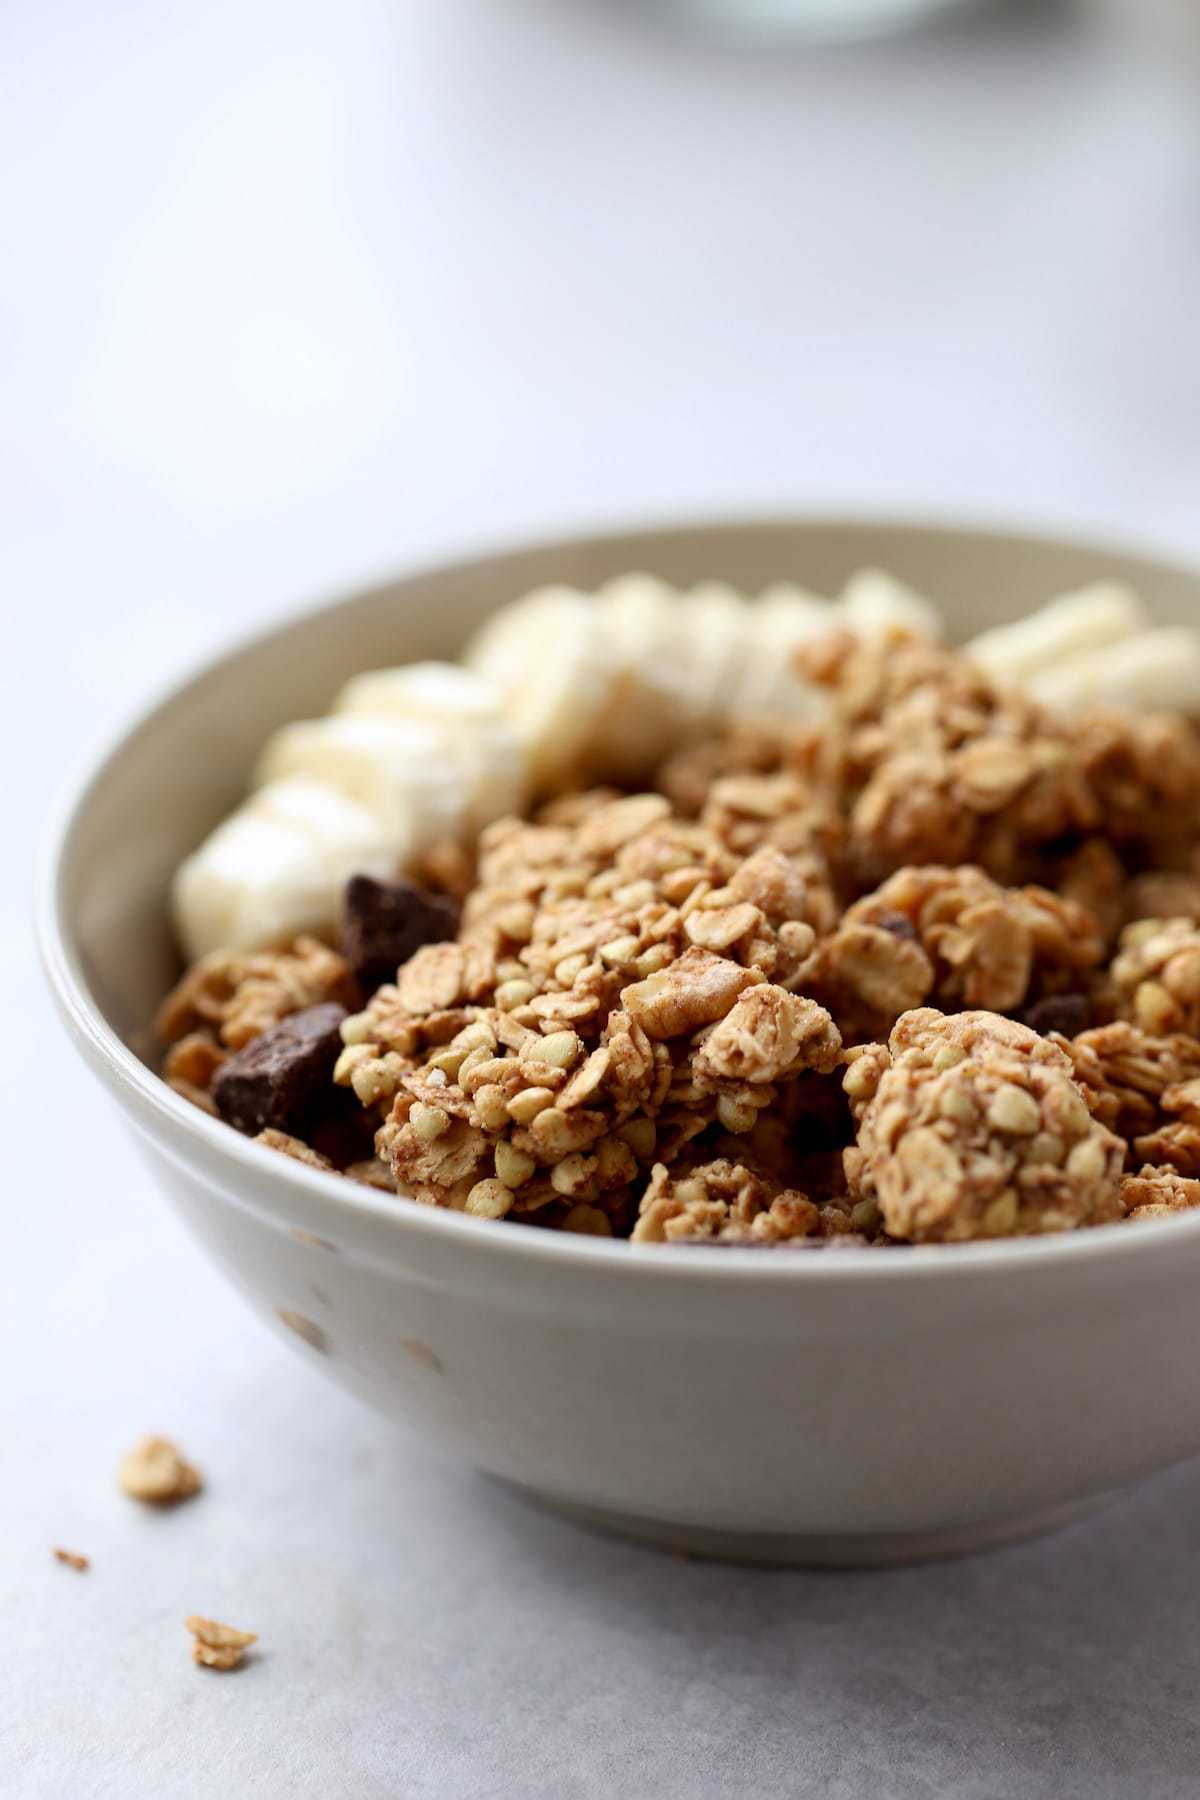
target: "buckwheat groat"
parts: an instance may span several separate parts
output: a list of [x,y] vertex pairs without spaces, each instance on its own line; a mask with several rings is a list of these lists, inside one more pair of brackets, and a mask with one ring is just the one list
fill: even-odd
[[857,1145],[846,1160],[853,1191],[878,1200],[885,1229],[893,1236],[912,1241],[948,1241],[1055,1231],[1117,1219],[1125,1144],[1092,1119],[1066,1053],[1021,1025],[993,1014],[976,1012],[949,1017],[924,1009],[900,1020],[883,1055],[868,1053],[851,1063],[845,1082],[858,1119]]

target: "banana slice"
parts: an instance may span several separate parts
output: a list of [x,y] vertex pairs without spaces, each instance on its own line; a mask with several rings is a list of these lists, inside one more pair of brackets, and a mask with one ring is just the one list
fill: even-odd
[[330,786],[375,816],[385,843],[406,855],[418,854],[434,842],[463,833],[467,809],[464,783],[444,730],[424,721],[402,720],[376,715],[335,715],[321,720],[292,724],[275,733],[263,751],[254,778],[256,787],[294,775]]
[[943,632],[941,616],[931,602],[891,575],[874,568],[863,568],[849,579],[836,606],[837,623],[865,637],[877,637],[893,630],[901,630],[937,641]]
[[1119,644],[1078,652],[1033,675],[1026,690],[1046,707],[1071,716],[1094,708],[1127,708],[1145,711],[1176,711],[1200,716],[1200,634],[1185,627],[1163,627],[1120,640]]
[[1151,622],[1142,603],[1130,586],[1116,582],[1099,582],[1056,598],[1017,622],[985,631],[965,646],[965,651],[992,679],[1000,683],[1019,684],[1046,671],[1067,658],[1113,645],[1148,629]]
[[635,782],[646,777],[683,738],[689,716],[687,671],[682,656],[682,628],[679,595],[663,581],[649,574],[633,573],[612,579],[597,591],[594,604],[605,640],[619,670],[605,713],[597,720],[587,759],[591,772],[618,781]]
[[620,668],[616,646],[603,628],[600,611],[589,597],[565,586],[539,589],[500,609],[468,645],[464,658],[467,666],[502,692],[506,713],[527,752],[533,789],[545,792],[566,786],[586,765],[602,720],[609,715]]
[[682,596],[678,653],[686,687],[685,739],[698,736],[718,726],[730,710],[730,702],[745,674],[750,647],[747,621],[750,609],[743,595],[726,583],[713,580],[698,584]]
[[193,960],[219,948],[242,951],[270,947],[305,931],[327,931],[335,923],[342,887],[353,873],[388,876],[402,859],[382,844],[379,828],[373,816],[332,790],[300,780],[270,784],[224,821],[178,869],[172,886],[172,906],[177,930],[187,956]]
[[466,824],[473,834],[498,818],[520,811],[526,801],[528,780],[525,752],[504,712],[498,689],[480,676],[455,664],[429,662],[363,673],[346,684],[334,703],[333,713],[424,721],[442,730],[460,771],[466,794]]
[[827,704],[824,696],[793,669],[793,655],[798,648],[828,633],[836,624],[836,611],[830,602],[789,582],[771,585],[746,611],[748,649],[744,671],[728,711],[749,720],[787,720],[805,724],[822,718]]

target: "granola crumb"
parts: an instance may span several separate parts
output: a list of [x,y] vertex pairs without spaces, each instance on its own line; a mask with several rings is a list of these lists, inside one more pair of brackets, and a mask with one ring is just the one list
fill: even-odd
[[258,1642],[258,1634],[243,1631],[194,1614],[185,1621],[186,1628],[193,1636],[193,1659],[198,1665],[219,1670],[233,1670],[242,1663],[247,1649]]
[[149,1435],[141,1439],[119,1464],[118,1479],[122,1491],[132,1498],[151,1505],[169,1506],[184,1501],[198,1493],[204,1484],[200,1472],[186,1460],[172,1441],[162,1436]]
[[59,1547],[54,1547],[52,1554],[59,1563],[69,1567],[73,1570],[80,1573],[87,1572],[91,1567],[90,1559],[87,1555]]

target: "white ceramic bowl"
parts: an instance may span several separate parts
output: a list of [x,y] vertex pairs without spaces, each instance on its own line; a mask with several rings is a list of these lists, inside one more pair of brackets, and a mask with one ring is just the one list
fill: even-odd
[[1036,1530],[1086,1509],[1120,1486],[1200,1451],[1200,1214],[1141,1228],[1113,1227],[1036,1242],[807,1254],[623,1244],[498,1224],[406,1203],[303,1167],[259,1147],[177,1098],[139,1057],[154,1008],[177,970],[163,903],[173,866],[236,800],[262,740],[282,722],[320,712],[348,676],[370,666],[452,653],[491,607],[547,580],[592,584],[640,566],[682,583],[719,576],[752,590],[782,576],[831,592],[857,564],[880,563],[942,602],[953,631],[967,633],[1101,573],[1130,578],[1167,622],[1196,618],[1200,577],[1175,567],[1102,549],[991,533],[857,522],[735,524],[568,541],[415,576],[305,615],[223,658],[136,722],[85,783],[56,834],[41,890],[40,932],[48,974],[71,1034],[124,1112],[149,1163],[207,1252],[316,1368],[473,1463],[582,1518],[674,1548],[763,1560],[864,1563],[950,1553]]

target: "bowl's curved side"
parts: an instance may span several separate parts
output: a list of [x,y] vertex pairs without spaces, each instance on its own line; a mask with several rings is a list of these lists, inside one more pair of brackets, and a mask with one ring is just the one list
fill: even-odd
[[701,1256],[683,1278],[656,1280],[652,1260],[558,1262],[503,1254],[485,1227],[469,1247],[445,1234],[392,1232],[391,1255],[321,1236],[321,1209],[264,1207],[219,1157],[186,1155],[144,1115],[133,1120],[145,1151],[191,1231],[262,1316],[338,1383],[446,1450],[575,1512],[682,1547],[787,1560],[890,1560],[1008,1537],[1200,1450],[1200,1388],[1192,1373],[1200,1353],[1200,1236],[1130,1258],[1030,1262],[1025,1279],[977,1263],[946,1282],[891,1280],[865,1288],[828,1267],[832,1280],[730,1282],[717,1258]]
[[1200,1274],[1200,1218],[1049,1243],[927,1251],[773,1256],[676,1248],[652,1252],[493,1225],[397,1203],[270,1155],[185,1106],[138,1059],[142,1030],[175,969],[163,902],[173,866],[234,800],[262,738],[279,723],[322,707],[347,675],[373,664],[451,652],[490,607],[544,580],[565,579],[587,586],[638,564],[682,583],[717,575],[751,588],[786,575],[832,589],[860,562],[881,562],[940,600],[961,632],[1019,612],[1043,595],[1105,573],[1137,581],[1165,619],[1195,618],[1196,578],[1148,559],[1029,538],[850,522],[721,526],[578,540],[414,576],[296,620],[223,659],[142,718],[88,781],[60,828],[43,879],[38,922],[51,982],[71,1032],[121,1105],[190,1227],[259,1310],[340,1381],[488,1469],[592,1515],[665,1524],[670,1531],[811,1540],[900,1534],[910,1543],[956,1543],[1083,1500],[1200,1449],[1200,1391],[1191,1380],[1200,1329],[1193,1297]]

